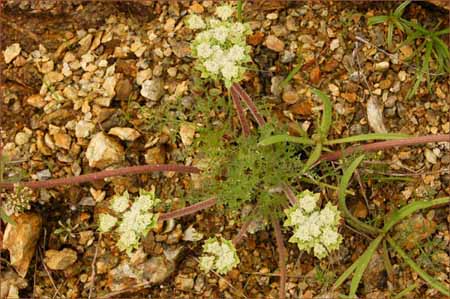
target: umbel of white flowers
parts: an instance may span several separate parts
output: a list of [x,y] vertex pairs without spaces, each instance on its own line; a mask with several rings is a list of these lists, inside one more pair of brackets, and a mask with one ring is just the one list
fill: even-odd
[[126,251],[129,254],[140,245],[141,238],[145,237],[150,230],[151,229],[156,227],[158,219],[158,215],[152,212],[153,208],[161,201],[155,195],[154,190],[149,192],[141,189],[139,192],[139,196],[130,204],[130,196],[126,190],[122,195],[115,195],[111,200],[110,207],[116,216],[105,213],[99,214],[99,231],[103,233],[109,232],[115,227],[114,231],[118,234],[119,238],[116,246],[122,251]]
[[209,78],[214,80],[219,79],[224,81],[226,87],[230,88],[233,83],[241,81],[245,72],[244,65],[251,60],[249,53],[251,48],[246,43],[246,36],[251,33],[250,26],[246,23],[237,22],[230,19],[234,12],[234,8],[230,5],[224,5],[216,8],[215,14],[220,18],[210,18],[205,21],[199,16],[194,14],[187,16],[186,23],[191,30],[203,30],[197,34],[192,42],[191,48],[193,57],[197,58],[197,64],[196,68],[200,71],[203,78]]
[[211,238],[204,242],[206,243],[203,246],[203,255],[199,259],[199,264],[201,269],[206,272],[213,270],[220,274],[225,274],[237,265],[238,265],[240,261],[235,248],[232,242],[228,240],[221,238],[220,241],[216,238]]
[[333,250],[337,250],[342,241],[342,237],[338,232],[338,226],[340,219],[340,214],[337,207],[328,202],[322,210],[317,204],[320,197],[320,193],[313,193],[307,189],[298,195],[298,202],[292,207],[284,211],[287,216],[284,226],[293,227],[293,234],[288,242],[296,243],[299,249],[309,252],[312,250],[315,256],[320,259],[325,257]]

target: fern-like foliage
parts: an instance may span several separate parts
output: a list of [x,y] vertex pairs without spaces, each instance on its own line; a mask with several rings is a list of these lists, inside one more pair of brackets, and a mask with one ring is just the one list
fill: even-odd
[[288,183],[298,176],[304,164],[298,157],[298,153],[303,145],[277,144],[270,146],[258,146],[258,140],[273,133],[273,128],[266,126],[258,131],[258,133],[248,137],[238,137],[232,142],[227,142],[226,138],[215,132],[204,139],[204,144],[200,149],[208,160],[209,167],[204,173],[205,178],[200,193],[204,197],[215,196],[221,204],[232,210],[238,210],[248,203],[253,204],[255,208],[251,216],[263,217],[267,219],[272,216],[281,216],[282,209],[287,203],[285,196],[277,190],[284,183]]

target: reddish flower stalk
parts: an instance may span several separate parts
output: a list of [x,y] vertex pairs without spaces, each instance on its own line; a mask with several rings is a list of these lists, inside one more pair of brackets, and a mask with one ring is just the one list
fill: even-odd
[[217,201],[215,198],[210,198],[210,199],[197,203],[187,207],[178,209],[171,212],[164,213],[160,215],[158,219],[161,221],[163,221],[178,218],[186,216],[211,207],[215,205]]
[[361,145],[352,146],[348,148],[343,151],[337,151],[325,154],[321,156],[319,160],[323,160],[332,161],[337,159],[344,155],[348,155],[356,151],[371,152],[369,151],[385,150],[396,147],[401,147],[426,143],[437,142],[450,142],[450,134],[438,134],[436,135],[429,135],[423,136],[413,137],[402,139],[384,141]]
[[234,83],[231,88],[232,91],[234,87],[235,92],[239,95],[239,97],[248,105],[249,109],[256,121],[259,126],[263,126],[265,125],[265,121],[261,115],[259,113],[256,106],[251,98],[247,93],[239,84],[235,83]]
[[244,111],[240,102],[239,97],[239,96],[236,91],[232,88],[230,89],[231,93],[232,99],[236,109],[238,117],[239,120],[242,128],[243,134],[247,138],[250,134],[250,129],[249,124],[246,118],[245,117]]
[[284,246],[283,238],[279,222],[275,219],[273,217],[272,222],[272,224],[274,228],[277,246],[277,249],[279,257],[280,279],[279,299],[285,299],[286,297],[286,290],[285,290],[287,278],[286,261],[286,249]]
[[[144,165],[134,166],[102,171],[93,173],[70,177],[46,180],[47,181],[38,181],[18,182],[22,185],[33,189],[40,188],[50,188],[63,185],[70,185],[99,180],[101,180],[107,177],[137,174],[148,172],[173,171],[183,173],[199,173],[200,171],[197,167],[173,164],[154,164],[152,165]],[[15,183],[7,182],[0,182],[0,188],[13,188]]]
[[295,205],[297,203],[297,199],[292,189],[289,185],[285,184],[284,184],[282,188],[283,188],[283,191],[286,196],[291,204],[291,205]]
[[246,235],[248,229],[251,223],[251,220],[249,220],[243,224],[238,233],[233,239],[232,242],[234,246],[237,246],[243,239]]

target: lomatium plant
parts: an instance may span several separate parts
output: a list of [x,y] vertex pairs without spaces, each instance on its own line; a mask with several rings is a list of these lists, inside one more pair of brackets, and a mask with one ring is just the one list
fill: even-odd
[[285,210],[287,218],[283,226],[293,227],[293,235],[288,241],[297,244],[299,250],[304,250],[309,253],[312,249],[315,256],[320,259],[324,258],[333,250],[337,250],[342,241],[342,237],[338,232],[338,225],[341,218],[337,207],[328,202],[322,210],[318,205],[320,197],[320,193],[313,193],[309,190],[305,190],[298,195],[298,202],[290,208]]
[[31,209],[31,203],[34,199],[33,192],[29,187],[23,186],[19,184],[14,184],[14,189],[10,192],[6,192],[2,193],[2,203],[1,207],[7,216],[16,215],[22,213],[27,210]]
[[118,236],[117,247],[122,251],[126,251],[129,255],[133,250],[138,248],[141,240],[151,229],[156,227],[158,219],[158,214],[153,213],[153,209],[161,200],[156,198],[154,190],[148,192],[141,189],[137,198],[130,200],[130,194],[126,191],[121,195],[115,195],[111,200],[110,207],[114,214],[103,213],[99,215],[99,231],[103,233],[109,232],[113,230]]
[[186,25],[193,30],[203,30],[195,36],[191,46],[193,57],[197,59],[197,63],[196,67],[201,73],[201,78],[209,78],[215,80],[219,79],[224,81],[226,87],[230,88],[233,83],[241,81],[245,71],[244,65],[251,60],[249,53],[251,48],[246,43],[246,36],[250,34],[251,30],[248,24],[235,21],[231,18],[235,10],[230,4],[217,7],[215,15],[220,19],[214,18],[210,18],[205,21],[199,16],[194,14],[187,17]]

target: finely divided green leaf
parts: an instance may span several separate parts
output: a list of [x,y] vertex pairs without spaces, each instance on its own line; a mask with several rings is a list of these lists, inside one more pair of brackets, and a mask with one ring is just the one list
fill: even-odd
[[277,143],[284,142],[291,142],[296,143],[309,145],[313,145],[315,143],[310,138],[302,137],[298,137],[286,135],[274,135],[260,141],[257,145],[265,146]]

